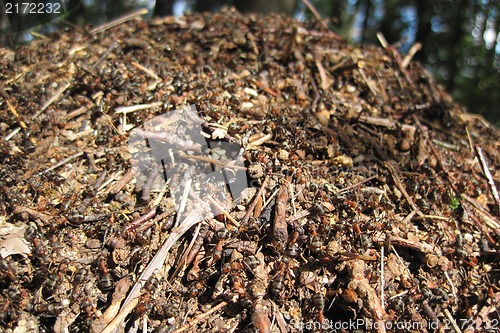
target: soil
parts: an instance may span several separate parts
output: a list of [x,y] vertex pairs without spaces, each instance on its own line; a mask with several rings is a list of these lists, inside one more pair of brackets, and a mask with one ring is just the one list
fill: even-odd
[[[391,48],[353,46],[315,21],[302,23],[278,16],[243,16],[230,9],[219,13],[146,20],[131,16],[123,23],[40,36],[28,46],[0,50],[1,217],[0,326],[5,332],[130,332],[137,329],[158,332],[300,332],[304,331],[445,332],[499,331],[500,274],[499,260],[500,232],[498,186],[500,179],[500,133],[480,117],[468,114],[439,87],[421,65]],[[240,145],[250,187],[222,207],[221,214],[201,221],[188,219],[197,208],[187,204],[184,215],[176,216],[170,188],[157,189],[140,180],[127,145],[130,132],[159,115],[193,104],[201,118],[204,134],[214,140]],[[216,165],[211,157],[198,162]]]

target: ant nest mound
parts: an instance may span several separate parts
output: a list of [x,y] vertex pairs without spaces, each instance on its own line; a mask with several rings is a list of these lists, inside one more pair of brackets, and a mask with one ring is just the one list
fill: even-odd
[[[127,332],[136,324],[155,332],[201,331],[206,332],[294,332],[326,330],[433,331],[441,327],[480,332],[500,326],[497,307],[500,297],[498,183],[500,179],[499,132],[482,119],[462,111],[418,63],[388,47],[354,47],[316,22],[302,23],[277,16],[243,16],[231,10],[218,13],[149,20],[137,19],[100,29],[59,33],[14,50],[0,49],[1,110],[0,221],[1,225],[0,326],[4,331],[110,332],[124,324]],[[191,104],[200,129],[195,132],[206,145],[186,136],[182,115],[146,129],[145,124],[162,115],[171,115]],[[138,172],[136,153],[149,152],[160,159]],[[158,141],[135,150],[128,143],[135,129],[141,136]],[[204,168],[225,176],[217,178],[188,176]],[[234,192],[234,180],[244,180],[244,189]]]

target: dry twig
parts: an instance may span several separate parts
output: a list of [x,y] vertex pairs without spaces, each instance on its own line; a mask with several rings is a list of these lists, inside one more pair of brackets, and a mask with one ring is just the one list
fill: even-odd
[[280,187],[277,197],[275,207],[275,216],[272,229],[272,239],[273,243],[276,248],[281,249],[284,247],[288,239],[288,225],[286,215],[288,208],[288,196],[289,198],[288,185],[284,182]]
[[[200,207],[194,207],[179,226],[171,230],[169,237],[165,241],[154,257],[144,270],[137,280],[129,294],[125,300],[119,313],[113,321],[114,323],[123,321],[128,314],[132,311],[139,300],[137,298],[143,285],[151,276],[154,272],[162,267],[165,260],[170,249],[177,241],[177,240],[183,236],[185,232],[202,220],[203,213],[201,212]],[[131,306],[133,302],[135,305]],[[122,318],[119,320],[116,318]]]
[[65,90],[69,88],[71,84],[68,82],[67,82],[63,84],[55,93],[41,108],[32,118],[32,120],[34,120],[42,113],[53,103],[58,100]]
[[134,177],[135,171],[133,168],[130,168],[120,180],[116,182],[113,186],[109,191],[110,195],[115,195],[119,193],[125,185],[129,183],[132,179]]
[[220,303],[204,313],[195,318],[187,324],[174,331],[174,333],[180,333],[185,331],[189,329],[212,314],[220,310],[225,307],[228,303],[224,301],[220,302]]
[[424,214],[420,211],[419,207],[415,204],[413,200],[409,195],[406,190],[401,181],[399,175],[393,165],[389,162],[384,162],[384,166],[389,170],[394,181],[395,185],[398,189],[403,195],[413,210],[415,210],[419,216],[423,216]]
[[237,227],[241,226],[240,225],[240,223],[233,218],[218,202],[214,199],[212,197],[208,197],[208,199],[217,209],[221,211],[224,216],[232,223]]
[[247,210],[241,222],[242,224],[246,224],[250,218],[251,217],[260,197],[264,191],[268,181],[268,176],[266,176],[263,181],[261,187],[260,187],[258,192],[257,192],[253,201],[247,209]]
[[143,15],[147,14],[148,10],[146,8],[142,8],[140,9],[132,12],[128,14],[111,21],[96,27],[90,30],[89,33],[92,35],[99,33],[112,28]]
[[477,155],[480,162],[481,168],[488,182],[489,187],[495,202],[495,210],[498,214],[500,211],[500,199],[499,194],[492,176],[489,170],[489,167],[487,162],[482,152],[482,148],[478,145],[475,145],[475,150]]
[[302,0],[303,2],[321,24],[325,30],[329,30],[328,26],[327,25],[322,18],[320,14],[316,9],[312,3],[308,0]]
[[51,167],[43,171],[39,172],[39,174],[47,173],[60,167],[81,156],[85,153],[83,152],[78,152],[62,160]]
[[[391,244],[401,247],[409,248],[423,253],[427,253],[431,254],[435,253],[439,253],[438,249],[428,243],[413,241],[399,237],[391,234],[390,239]],[[383,233],[379,235],[374,237],[373,241],[380,243],[384,243],[386,241],[386,237]]]

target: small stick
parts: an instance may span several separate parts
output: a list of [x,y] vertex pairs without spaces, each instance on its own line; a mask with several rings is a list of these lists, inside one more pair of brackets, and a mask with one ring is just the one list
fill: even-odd
[[112,28],[126,22],[144,14],[148,13],[148,11],[145,7],[141,9],[137,10],[104,24],[98,26],[90,30],[89,33],[92,35],[99,33]]
[[445,148],[448,149],[458,152],[460,151],[460,147],[456,145],[448,143],[435,139],[431,140],[437,145]]
[[121,191],[123,187],[131,181],[135,173],[134,169],[130,168],[122,178],[114,184],[112,188],[108,191],[111,195],[115,195]]
[[60,98],[60,97],[64,92],[67,88],[69,88],[71,84],[68,82],[67,81],[64,85],[59,88],[56,92],[42,107],[32,118],[32,120],[36,119],[39,115],[45,111],[50,105]]
[[380,267],[380,291],[381,307],[384,311],[385,310],[384,299],[384,290],[385,286],[384,275],[385,248],[385,243],[387,242],[384,242],[381,247]]
[[130,63],[135,67],[143,71],[147,74],[153,78],[157,81],[161,81],[160,77],[158,77],[158,75],[149,69],[145,67],[140,64],[133,61]]
[[341,257],[336,258],[336,260],[345,261],[347,261],[359,259],[365,261],[375,261],[379,258],[373,255],[364,255],[351,252],[340,252],[337,254]]
[[188,265],[187,260],[188,255],[195,244],[196,241],[201,228],[201,224],[198,224],[195,230],[191,240],[188,246],[185,250],[184,253],[179,261],[177,268],[175,270],[169,280],[169,283],[173,283],[173,282],[181,270],[184,270],[187,266]]
[[203,242],[209,230],[208,224],[207,223],[203,223],[202,225],[201,223],[201,227],[195,242],[190,252],[186,258],[186,265],[190,265],[191,263],[199,252],[202,246],[203,246]]
[[192,178],[188,175],[190,174],[188,172],[185,176],[184,181],[184,185],[183,183],[184,188],[179,205],[177,211],[177,218],[175,224],[176,227],[178,225],[180,216],[182,215],[186,206],[192,182]]
[[[118,45],[118,44],[116,41],[115,43],[109,46],[109,47],[101,56],[95,63],[93,63],[89,70],[87,69],[83,66],[82,67],[83,70],[92,75],[92,70],[96,68],[106,59],[108,58],[108,57],[111,53]],[[95,93],[98,94],[99,92]],[[95,99],[95,97],[92,98]]]
[[358,70],[365,83],[368,87],[374,96],[378,96],[379,94],[379,93],[376,87],[369,81],[368,80],[364,71],[362,67],[360,66],[358,66]]
[[318,54],[315,54],[315,64],[318,70],[321,81],[321,88],[323,91],[327,91],[330,85],[329,86],[329,82],[327,72],[323,66],[321,62],[321,60]]
[[17,127],[13,130],[10,133],[4,137],[4,141],[8,141],[18,133],[21,129],[21,127]]
[[[154,219],[145,221],[144,223],[136,227],[134,231],[139,232],[143,231],[147,229],[154,224],[168,217],[174,213],[175,209],[174,208],[170,208],[161,214],[154,217]],[[164,225],[163,228],[168,229],[172,228],[170,227],[172,226],[168,227],[168,223],[165,227]],[[173,222],[171,224],[173,227]]]
[[286,220],[286,213],[288,209],[288,201],[289,195],[288,186],[285,182],[280,186],[275,205],[275,214],[272,229],[272,236],[271,238],[275,246],[280,249],[283,247],[288,239],[288,224]]
[[297,213],[297,211],[295,203],[295,196],[293,184],[290,182],[288,182],[289,191],[291,198],[291,203],[293,210],[293,215],[295,216]]
[[264,300],[261,299],[257,300],[257,301],[252,314],[251,316],[251,320],[254,326],[257,330],[258,332],[263,333],[271,333],[271,322],[269,321],[268,312],[269,312],[268,307],[262,304]]
[[419,216],[411,219],[413,220],[411,221],[419,221],[428,219],[441,220],[447,221],[450,218],[434,215],[421,215],[423,216]]
[[500,222],[496,219],[487,211],[474,199],[470,197],[463,193],[460,198],[464,200],[468,203],[472,205],[476,212],[480,214],[484,221],[485,222],[476,221],[477,218],[473,214],[474,219],[477,224],[485,234],[488,239],[491,243],[495,243],[495,242],[482,227],[484,224],[489,227],[498,235],[500,235]]
[[203,156],[191,155],[183,155],[178,157],[181,157],[179,158],[200,160],[201,161],[210,163],[219,166],[226,168],[229,168],[246,171],[246,167],[229,163],[227,163],[207,157]]
[[[431,245],[426,243],[413,241],[397,236],[391,235],[390,238],[391,244],[401,247],[413,249],[423,253],[429,253],[434,254],[438,251]],[[378,242],[385,242],[386,239],[385,234],[383,238],[381,235],[374,237],[373,241]]]
[[17,214],[26,213],[32,217],[32,218],[41,220],[45,225],[48,225],[52,219],[52,217],[43,213],[39,212],[28,207],[20,206],[16,205],[13,211],[13,212]]
[[128,315],[137,305],[139,303],[140,297],[138,296],[125,305],[122,309],[117,315],[106,327],[101,333],[111,333],[118,329],[119,325],[123,322]]
[[[104,332],[113,332],[124,320],[137,305],[139,300],[139,295],[145,281],[147,281],[156,270],[162,267],[170,249],[185,233],[188,230],[202,220],[202,213],[201,209],[194,208],[177,228],[172,229],[170,234],[156,254],[146,267],[135,283],[124,302],[120,311],[117,315],[106,328]],[[197,205],[196,207],[201,207],[201,205]]]
[[83,106],[82,106],[70,112],[66,115],[66,120],[69,120],[85,113],[86,111],[87,113],[87,108]]
[[405,68],[402,64],[401,58],[398,52],[397,51],[393,46],[389,45],[387,41],[381,32],[378,32],[376,35],[379,41],[384,48],[387,52],[396,62],[401,72],[405,77],[405,78],[412,88],[415,88],[415,85],[412,80]]
[[169,183],[170,179],[168,179],[165,185],[160,191],[157,196],[155,200],[152,205],[153,206],[158,206],[160,204],[164,197],[167,191],[167,186],[165,186]]
[[268,176],[266,176],[263,181],[261,186],[255,197],[255,198],[251,204],[248,208],[246,213],[243,218],[241,222],[242,224],[246,224],[250,218],[253,214],[254,209],[257,204],[258,200],[258,199],[262,194],[264,191],[268,181]]
[[276,92],[267,85],[265,83],[258,81],[253,81],[257,87],[263,90],[274,97],[275,97],[279,94]]
[[403,131],[407,131],[414,132],[416,128],[414,126],[406,124],[398,124],[391,120],[386,118],[382,118],[369,116],[361,116],[357,119],[362,122],[377,126],[383,126],[393,130],[397,129],[399,125]]
[[363,301],[363,306],[372,317],[372,319],[377,326],[373,331],[381,333],[387,332],[385,322],[384,324],[384,319],[387,315],[386,311],[381,306],[381,302],[377,293],[373,286],[370,283],[363,273],[366,269],[367,265],[363,260],[356,260],[348,261],[346,264],[350,276],[349,289],[356,291],[357,293]]
[[452,292],[454,299],[457,299],[456,289],[454,284],[453,283],[453,282],[450,277],[447,271],[444,271],[444,274],[447,280],[451,287]]
[[327,25],[323,20],[320,14],[316,9],[311,3],[309,0],[302,0],[302,1],[308,8],[325,29],[325,30],[329,30],[328,26]]
[[371,176],[357,183],[344,188],[340,190],[337,194],[341,194],[346,192],[359,186],[376,178],[377,178],[377,175],[373,175],[375,176]]
[[170,133],[160,132],[154,132],[146,131],[137,127],[135,130],[136,135],[140,136],[146,139],[158,140],[175,147],[175,148],[183,150],[192,150],[196,152],[201,152],[201,145],[192,141],[181,139],[180,137],[174,136]]
[[252,147],[256,147],[261,145],[272,138],[272,135],[270,134],[268,134],[252,142],[249,142],[249,143]]
[[482,149],[479,145],[475,145],[475,150],[477,155],[480,162],[481,168],[484,174],[487,179],[490,189],[491,192],[495,202],[495,210],[497,213],[500,212],[500,199],[499,194],[494,181],[490,172],[488,164],[483,154]]
[[390,162],[384,162],[384,166],[388,169],[391,174],[393,179],[396,186],[403,195],[412,208],[416,211],[419,216],[425,215],[421,212],[419,208],[414,202],[407,192],[402,183],[397,172],[394,167]]
[[137,227],[143,224],[154,217],[155,217],[156,213],[156,207],[153,208],[145,214],[131,222],[125,227],[125,230],[135,229]]
[[474,147],[473,145],[471,136],[469,131],[467,127],[465,127],[465,128],[467,135],[470,151],[472,154],[474,151]]
[[417,42],[418,43],[413,44],[410,49],[408,53],[401,63],[401,67],[404,69],[406,69],[414,55],[421,49],[422,45],[421,43]]
[[47,173],[62,166],[79,157],[83,155],[85,153],[83,152],[79,152],[77,153],[72,155],[62,160],[44,171],[39,172],[39,176],[41,174]]
[[447,318],[448,318],[449,322],[453,328],[456,333],[462,333],[462,332],[459,326],[457,325],[456,320],[452,315],[448,309],[447,308],[443,310],[443,311]]
[[209,196],[207,197],[210,202],[211,203],[218,209],[222,212],[223,215],[237,227],[241,226],[240,225],[240,223],[233,218],[217,201],[212,198],[212,197]]
[[125,300],[120,313],[125,311],[129,303],[138,296],[144,282],[148,280],[155,270],[160,269],[163,265],[169,250],[185,233],[188,230],[202,220],[202,214],[201,210],[195,208],[189,212],[189,213],[183,221],[178,227],[172,229],[170,234],[156,254],[144,270],[138,279]]
[[20,127],[24,130],[28,129],[26,124],[19,115],[17,111],[11,104],[5,95],[4,97],[7,104],[8,108],[11,112],[16,118],[19,123]]
[[411,221],[416,213],[416,211],[414,210],[402,220],[401,225],[407,225],[408,222]]
[[146,182],[142,188],[141,201],[149,203],[151,198],[151,192],[154,186],[159,175],[158,168],[156,165],[150,168],[147,178]]
[[186,324],[173,332],[176,333],[180,333],[185,331],[189,329],[215,312],[219,311],[220,310],[225,307],[228,303],[224,301],[222,301],[222,302],[212,308],[204,313],[195,318],[187,324]]
[[139,104],[130,106],[118,107],[115,109],[115,113],[123,113],[125,114],[133,112],[147,109],[159,106],[161,106],[162,102],[153,102],[155,103],[143,104]]
[[[314,92],[315,92],[315,96],[311,105],[311,110],[316,113],[317,105],[321,97],[320,93],[319,93],[317,85],[315,81],[314,77],[311,78],[311,82]],[[322,125],[322,127],[326,127],[324,126]]]
[[292,222],[293,222],[309,215],[310,215],[310,212],[307,210],[303,210],[298,212],[287,221]]
[[297,26],[294,25],[293,27],[292,34],[289,39],[285,49],[281,58],[282,61],[285,62],[288,60],[295,44],[295,41],[297,33]]
[[275,196],[276,196],[279,191],[279,187],[277,187],[277,188],[267,199],[262,206],[261,211],[265,209],[271,202]]
[[[110,178],[103,182],[103,183],[97,190],[98,193],[102,193],[100,192],[105,188],[111,183],[114,181],[115,181],[114,175],[110,177]],[[117,174],[121,174],[120,170]],[[110,192],[108,191],[109,192],[104,192],[106,193]]]
[[[412,273],[410,271],[407,265],[403,260],[397,251],[395,247],[391,244],[390,247],[390,249],[395,255],[398,259],[399,262],[402,268],[403,266],[405,270],[409,277]],[[402,294],[406,293],[409,291],[407,290],[401,293]],[[390,299],[397,297],[397,295],[393,296]]]
[[49,38],[48,37],[40,33],[38,33],[34,31],[30,31],[30,35],[32,35],[34,37],[45,40]]
[[[114,124],[110,116],[103,111],[101,109],[101,113],[104,117],[108,123],[111,128],[118,134],[123,137],[125,137],[124,133],[119,130]],[[123,126],[124,128],[125,126],[125,121]]]

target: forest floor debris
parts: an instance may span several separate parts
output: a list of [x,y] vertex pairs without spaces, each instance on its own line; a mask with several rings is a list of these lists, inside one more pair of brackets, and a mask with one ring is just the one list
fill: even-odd
[[[156,332],[196,331],[211,332],[297,332],[348,327],[379,332],[438,331],[482,332],[500,327],[498,305],[500,301],[499,266],[500,231],[498,189],[500,178],[499,131],[480,118],[467,114],[436,84],[422,66],[398,54],[392,47],[354,47],[315,21],[302,23],[277,16],[243,16],[229,9],[220,13],[191,15],[145,21],[135,16],[84,32],[60,32],[14,50],[0,49],[0,150],[0,239],[2,251],[0,278],[0,327],[7,331],[31,330],[65,332],[147,329]],[[132,167],[127,142],[130,131],[153,118],[187,105],[195,105],[203,122],[204,135],[216,141],[237,143],[242,147],[249,187],[229,205],[206,198],[223,213],[203,221],[194,221],[198,208],[186,205],[187,225],[176,215],[168,186],[158,192],[147,179],[141,182]],[[212,159],[185,156],[176,161],[180,164],[192,159],[220,168]]]

